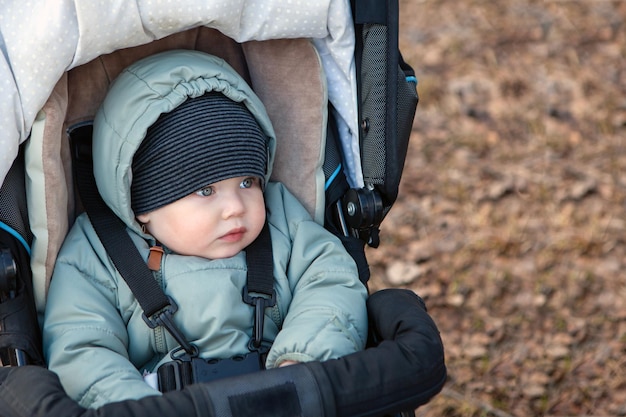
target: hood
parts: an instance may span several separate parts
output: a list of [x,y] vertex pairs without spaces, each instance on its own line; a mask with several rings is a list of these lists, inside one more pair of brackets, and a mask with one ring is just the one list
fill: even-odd
[[140,227],[131,208],[132,161],[135,153],[145,136],[148,128],[164,113],[170,112],[190,97],[199,97],[210,91],[220,92],[235,102],[243,102],[258,122],[263,132],[267,135],[268,161],[265,182],[269,181],[275,153],[276,141],[273,128],[263,105],[242,77],[222,59],[197,51],[178,50],[160,53],[138,61],[124,70],[113,83],[95,118],[93,136],[94,173],[98,189],[106,203],[120,219],[133,230],[139,231]]

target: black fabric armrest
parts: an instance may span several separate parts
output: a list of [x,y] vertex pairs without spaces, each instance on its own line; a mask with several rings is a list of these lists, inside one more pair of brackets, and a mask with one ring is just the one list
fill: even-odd
[[375,346],[336,360],[299,364],[191,386],[181,391],[174,391],[158,396],[109,404],[95,410],[80,407],[66,395],[56,375],[42,367],[30,366],[0,368],[0,412],[3,417],[50,417],[62,415],[66,417],[145,417],[157,415],[168,417],[190,416],[194,417],[233,416],[278,417],[298,415],[303,417],[342,416],[380,416],[414,409],[428,401],[441,390],[446,380],[443,346],[436,325],[427,313],[423,301],[410,290],[389,289],[374,293],[367,302],[374,339],[381,339]]

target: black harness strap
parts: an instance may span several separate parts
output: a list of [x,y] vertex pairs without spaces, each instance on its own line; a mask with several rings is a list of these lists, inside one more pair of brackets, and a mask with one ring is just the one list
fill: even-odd
[[249,293],[256,293],[271,297],[274,292],[273,279],[267,279],[268,276],[273,278],[273,256],[270,233],[267,222],[266,222],[258,238],[250,244],[246,250],[246,259],[249,266],[247,273],[247,285]]
[[276,295],[273,285],[273,256],[271,240],[268,223],[266,221],[260,235],[250,244],[246,250],[246,258],[248,267],[247,276],[247,283],[243,291],[243,301],[255,307],[255,314],[253,332],[251,340],[251,350],[260,348],[263,340],[264,314],[265,308],[274,306],[276,302]]
[[93,172],[93,166],[91,158],[91,140],[92,128],[90,124],[70,131],[74,153],[74,161],[75,177],[79,193],[84,207],[97,234],[118,271],[126,281],[147,316],[151,316],[170,305],[169,301],[154,278],[138,251],[131,249],[135,247],[126,231],[126,226],[110,209],[104,202],[98,192]]
[[176,312],[178,307],[171,298],[167,297],[155,279],[130,237],[126,232],[126,226],[110,209],[103,201],[97,189],[93,169],[91,146],[92,130],[92,124],[84,124],[69,131],[73,153],[74,175],[83,206],[99,238],[116,268],[131,290],[144,312],[143,317],[149,327],[154,328],[159,325],[164,326],[189,355],[197,356],[197,348],[188,343],[172,319],[172,315]]

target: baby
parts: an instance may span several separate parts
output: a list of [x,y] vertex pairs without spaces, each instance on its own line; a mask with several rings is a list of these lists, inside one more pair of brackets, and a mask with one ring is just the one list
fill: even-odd
[[[337,358],[364,348],[367,336],[366,288],[359,280],[355,263],[336,237],[310,218],[308,212],[282,184],[269,181],[276,146],[273,129],[262,104],[242,78],[221,59],[195,51],[170,51],[146,58],[130,66],[115,80],[94,121],[94,171],[99,191],[107,205],[124,222],[135,246],[154,272],[154,278],[179,308],[172,318],[188,342],[197,348],[200,358],[225,359],[249,353],[254,324],[254,308],[241,300],[247,274],[246,250],[267,225],[271,236],[275,305],[266,309],[262,338],[270,346],[264,366],[269,368],[300,362]],[[161,325],[153,329],[144,322],[141,307],[107,255],[86,214],[78,217],[59,254],[49,291],[44,322],[44,349],[49,368],[57,373],[68,394],[82,405],[95,408],[105,403],[161,394],[144,381],[142,374],[156,371],[180,345]]]

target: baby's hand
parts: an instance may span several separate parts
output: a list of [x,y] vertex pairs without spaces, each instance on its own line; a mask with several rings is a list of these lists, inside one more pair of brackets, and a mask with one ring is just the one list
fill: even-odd
[[280,363],[279,367],[287,366],[295,364],[298,364],[299,362],[291,360],[287,360]]

